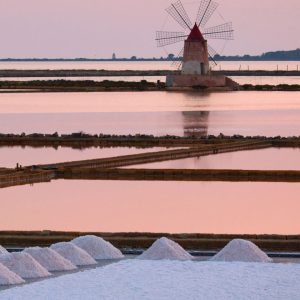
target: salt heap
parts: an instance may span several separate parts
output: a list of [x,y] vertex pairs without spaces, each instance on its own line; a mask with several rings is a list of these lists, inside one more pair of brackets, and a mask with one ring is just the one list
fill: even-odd
[[0,286],[5,285],[15,285],[25,283],[25,281],[19,276],[11,271],[6,267],[2,264],[0,262]]
[[110,259],[120,259],[124,257],[120,250],[116,248],[110,243],[101,238],[96,236],[88,235],[89,236],[84,236],[76,238],[71,241],[73,243],[84,250],[95,259],[97,260]]
[[173,260],[190,260],[194,258],[187,252],[178,244],[171,240],[164,237],[162,237],[154,242],[152,246],[141,255],[137,257],[139,258],[137,259],[150,260],[160,260],[164,259]]
[[60,242],[62,243],[57,243],[52,245],[50,248],[54,250],[62,256],[70,261],[75,265],[80,266],[84,266],[97,264],[97,263],[93,258],[93,257],[89,255],[86,251],[80,248],[74,244],[69,242]]
[[15,273],[24,279],[30,279],[41,278],[46,277],[52,275],[42,266],[30,255],[26,253],[9,253],[11,254],[6,254],[0,255],[0,263],[1,263],[13,272]]
[[38,262],[45,268],[49,271],[69,271],[78,268],[74,265],[68,260],[63,257],[55,251],[51,249],[47,248],[35,247],[31,247],[33,248],[25,248],[24,252],[29,254]]
[[3,254],[8,254],[9,253],[5,248],[0,245],[0,255]]
[[272,262],[272,259],[270,258],[252,242],[240,239],[235,239],[229,243],[217,254],[210,260],[214,261],[218,261],[231,262],[235,261],[242,262],[261,262],[263,263]]

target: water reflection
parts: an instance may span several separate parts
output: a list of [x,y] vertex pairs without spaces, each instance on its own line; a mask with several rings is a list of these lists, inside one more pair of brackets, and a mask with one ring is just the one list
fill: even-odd
[[210,94],[204,93],[171,93],[163,92],[117,93],[98,93],[16,94],[12,95],[6,94],[0,94],[0,131],[6,133],[36,132],[51,133],[55,132],[64,133],[69,133],[82,131],[93,134],[129,134],[178,135],[183,136],[189,132],[202,134],[206,133],[217,135],[221,133],[231,135],[235,134],[250,135],[283,136],[300,135],[300,111],[299,92],[242,92],[214,93]]
[[159,169],[163,168],[168,169],[233,169],[256,170],[300,170],[300,149],[296,148],[295,149],[291,148],[270,148],[266,149],[243,151],[213,155],[191,158],[147,164],[143,164],[134,166],[126,167],[129,168],[138,168]]
[[208,134],[208,130],[209,118],[210,112],[204,111],[202,112],[182,112],[183,120],[184,136],[207,136]]
[[299,200],[300,184],[270,183],[225,183],[203,182],[152,182],[68,181],[56,181],[49,184],[37,184],[32,187],[24,186],[0,190],[1,208],[0,212],[1,230],[62,230],[71,231],[130,232],[214,233],[285,234],[300,234],[299,216],[300,204]]
[[0,168],[3,167],[14,168],[17,162],[23,166],[35,165],[38,164],[56,163],[69,161],[84,160],[100,158],[104,158],[125,155],[158,151],[166,150],[166,148],[157,148],[159,147],[145,149],[137,148],[120,147],[112,148],[100,148],[94,147],[81,149],[77,149],[58,147],[57,148],[47,147],[36,148],[30,147],[22,148],[24,147],[0,147]]

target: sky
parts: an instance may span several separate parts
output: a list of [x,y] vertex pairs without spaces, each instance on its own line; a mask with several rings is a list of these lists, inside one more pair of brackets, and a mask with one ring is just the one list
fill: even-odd
[[[82,57],[94,58],[111,57],[114,51],[118,57],[130,57],[134,55],[141,57],[165,56],[167,52],[176,52],[176,48],[169,47],[165,49],[156,47],[155,38],[155,30],[162,30],[181,31],[180,27],[172,19],[168,18],[165,10],[174,0],[0,0],[0,58],[11,57],[15,58],[42,57],[54,58],[61,57],[65,58]],[[220,4],[217,12],[209,25],[217,25],[232,20],[235,31],[235,40],[227,43],[217,43],[214,47],[216,51],[224,55],[248,54],[253,55],[275,50],[288,50],[300,48],[300,0],[216,0]],[[183,0],[190,15],[196,14],[199,1],[189,0]]]

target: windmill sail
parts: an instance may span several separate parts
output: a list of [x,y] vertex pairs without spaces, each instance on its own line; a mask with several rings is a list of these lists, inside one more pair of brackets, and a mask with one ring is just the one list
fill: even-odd
[[202,0],[200,4],[199,9],[197,15],[196,22],[198,26],[199,27],[203,28],[207,23],[211,17],[214,13],[218,6],[218,3],[215,2],[211,0]]
[[210,60],[213,62],[216,67],[217,64],[215,60],[215,56],[218,55],[217,51],[215,51],[209,44],[208,47],[208,52]]
[[186,30],[190,30],[192,28],[192,24],[190,19],[180,0],[174,3],[168,8],[166,10],[171,17],[184,29]]
[[163,46],[174,44],[184,40],[187,36],[184,32],[174,32],[162,31],[158,31],[156,32],[156,36],[157,46],[160,47],[165,47]]
[[175,69],[180,69],[182,65],[182,59],[184,52],[184,48],[182,48],[178,55],[175,57],[173,61],[171,66],[177,68]]
[[203,36],[208,39],[216,39],[233,40],[234,36],[234,32],[231,21],[220,25],[208,28],[203,31]]

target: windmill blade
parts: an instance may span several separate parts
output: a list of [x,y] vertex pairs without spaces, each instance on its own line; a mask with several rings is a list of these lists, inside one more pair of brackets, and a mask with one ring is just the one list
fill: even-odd
[[214,63],[215,66],[217,66],[217,63],[214,58],[215,58],[216,55],[218,55],[217,51],[215,51],[209,44],[208,46],[208,52],[210,60]]
[[203,28],[209,20],[214,13],[217,8],[219,4],[211,0],[202,0],[200,4],[199,9],[197,15],[196,22],[198,26]]
[[180,68],[182,64],[182,59],[184,52],[184,48],[181,49],[181,50],[174,60],[171,65],[172,67],[176,67],[176,69],[180,69]]
[[203,31],[203,36],[208,39],[214,39],[233,40],[234,38],[234,32],[231,21],[220,25],[208,28]]
[[162,31],[158,31],[156,32],[156,36],[157,46],[160,47],[165,47],[163,46],[174,44],[182,41],[188,36],[183,32],[174,32]]
[[172,4],[171,5],[171,6],[166,9],[166,10],[171,17],[183,28],[189,30],[193,29],[192,28],[192,24],[190,19],[180,0]]

